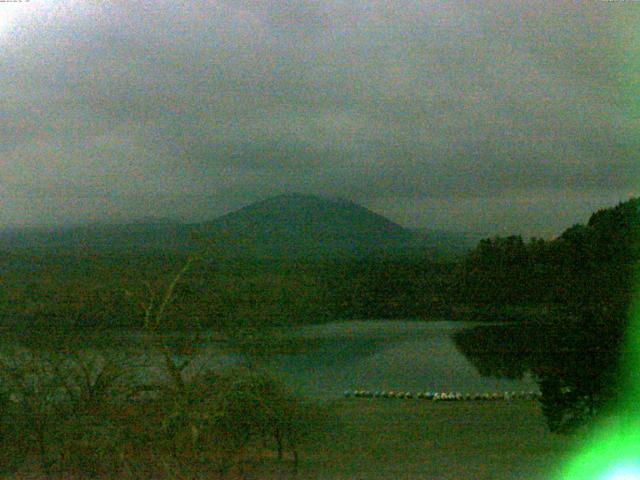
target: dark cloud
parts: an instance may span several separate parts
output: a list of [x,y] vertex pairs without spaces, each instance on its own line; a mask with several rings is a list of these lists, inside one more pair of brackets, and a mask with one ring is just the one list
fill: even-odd
[[635,27],[640,19],[640,6],[630,2],[430,2],[369,0],[365,2],[295,0],[271,1],[46,2],[33,0],[21,11],[13,6],[11,24],[0,24],[0,69],[4,72],[0,104],[0,224],[65,222],[157,214],[192,219],[209,218],[260,198],[290,190],[351,198],[410,226],[551,234],[576,221],[583,221],[591,209],[640,193],[640,146],[637,96],[638,46]]

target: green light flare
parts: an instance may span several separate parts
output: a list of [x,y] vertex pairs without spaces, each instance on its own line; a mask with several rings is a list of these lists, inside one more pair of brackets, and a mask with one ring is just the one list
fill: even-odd
[[594,429],[590,437],[579,447],[579,451],[562,468],[556,478],[564,480],[640,480],[640,395],[640,347],[640,303],[636,302],[632,310],[626,341],[626,357],[622,368],[623,376],[620,387],[624,389],[624,394],[619,404],[613,407],[611,412]]
[[[575,450],[569,460],[558,470],[553,478],[560,480],[640,480],[640,269],[636,273],[636,291],[629,314],[628,325],[624,343],[624,353],[621,362],[619,390],[623,392],[620,402],[611,406],[609,411],[602,414],[603,419],[593,427],[582,442],[576,445]],[[617,8],[609,17],[613,43],[619,67],[615,80],[614,88],[620,96],[626,131],[633,136],[640,135],[635,126],[640,118],[640,27],[640,4],[633,2],[608,2],[611,7]]]
[[[629,324],[627,328],[626,338],[625,353],[622,359],[621,375],[623,380],[620,386],[624,394],[619,406],[617,410],[631,414],[636,414],[640,419],[640,309],[640,283],[636,282],[637,288],[636,298],[631,312]],[[637,274],[635,278],[639,278]]]
[[640,480],[640,271],[636,271],[636,293],[629,314],[629,320],[624,342],[623,357],[621,361],[619,391],[624,392],[619,402],[611,407],[610,411],[603,413],[603,420],[595,426],[586,440],[578,448],[577,452],[561,469],[556,478],[563,480]]

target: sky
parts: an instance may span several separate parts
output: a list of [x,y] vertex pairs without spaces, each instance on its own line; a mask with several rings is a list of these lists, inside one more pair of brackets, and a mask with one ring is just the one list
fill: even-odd
[[94,221],[115,222],[150,216],[196,221],[209,219],[252,202],[287,191],[351,199],[407,227],[551,237],[577,222],[586,222],[591,212],[640,194],[640,1],[548,1],[288,0],[152,1],[33,0],[15,3],[0,2],[0,226],[45,225]]

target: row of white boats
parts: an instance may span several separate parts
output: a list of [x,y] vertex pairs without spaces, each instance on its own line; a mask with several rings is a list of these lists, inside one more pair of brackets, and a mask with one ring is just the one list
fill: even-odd
[[417,392],[417,393],[401,391],[380,391],[358,390],[350,390],[344,392],[344,398],[385,398],[408,399],[416,399],[436,401],[479,401],[502,400],[510,401],[516,399],[537,399],[541,397],[541,393],[534,391],[517,391],[482,393],[437,392]]

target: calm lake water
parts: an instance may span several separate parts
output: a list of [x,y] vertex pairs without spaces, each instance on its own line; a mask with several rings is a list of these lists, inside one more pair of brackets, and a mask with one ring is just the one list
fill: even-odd
[[298,334],[305,338],[310,346],[305,351],[288,354],[276,355],[267,360],[267,365],[290,385],[313,397],[330,398],[341,396],[345,390],[364,389],[372,390],[435,391],[455,391],[463,393],[530,390],[539,391],[536,382],[527,374],[522,380],[513,380],[483,377],[455,346],[452,336],[460,328],[477,327],[478,323],[447,322],[388,321],[354,321],[304,327]]
[[[307,326],[286,335],[293,338],[295,347],[287,353],[273,353],[260,360],[264,366],[302,394],[321,399],[329,399],[342,396],[345,390],[437,391],[475,393],[529,390],[539,391],[536,382],[528,375],[519,380],[483,376],[456,347],[452,335],[461,329],[479,327],[478,323],[439,321],[368,320],[341,322]],[[80,339],[84,349],[106,352],[120,356],[125,364],[143,366],[134,371],[141,381],[150,382],[162,381],[166,373],[157,354],[145,355],[140,333],[115,332],[101,338],[103,347],[92,347],[89,338]],[[214,332],[205,332],[203,349],[185,373],[218,368],[243,363],[244,357],[238,353],[225,353],[220,343],[216,341]],[[176,340],[190,342],[183,334],[170,334]]]

